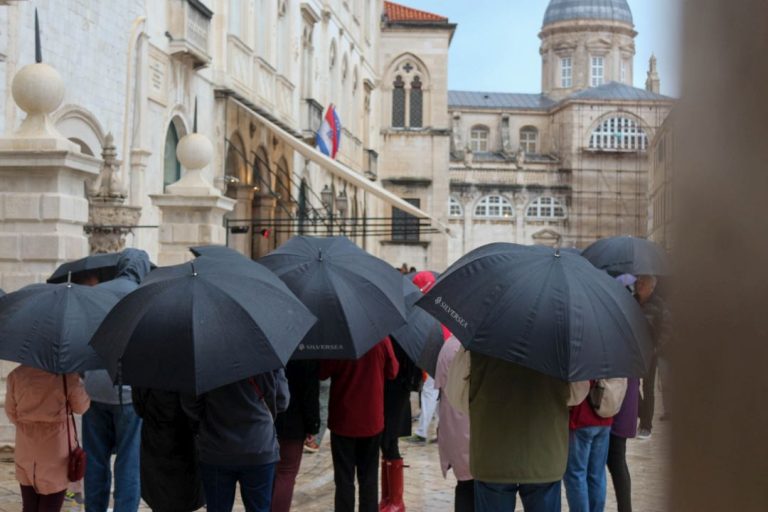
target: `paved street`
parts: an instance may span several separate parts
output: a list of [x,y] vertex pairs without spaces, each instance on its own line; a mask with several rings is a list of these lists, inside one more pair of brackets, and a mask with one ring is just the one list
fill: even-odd
[[[408,510],[416,512],[448,512],[452,510],[454,481],[450,474],[448,479],[443,479],[439,466],[437,448],[435,444],[424,446],[402,442],[401,447],[406,463],[411,466],[406,469],[406,503]],[[656,421],[656,430],[650,440],[644,441],[635,440],[628,443],[628,458],[633,480],[634,507],[640,512],[665,512],[664,495],[665,486],[668,479],[664,469],[668,424]],[[321,450],[316,454],[305,454],[294,500],[294,510],[301,512],[328,512],[333,510],[333,472],[329,444],[330,436],[325,436]],[[21,512],[21,507],[18,486],[13,476],[13,463],[5,459],[0,465],[0,512]],[[609,478],[608,501],[607,511],[616,511],[615,501]],[[567,510],[565,499],[563,499],[563,511]],[[242,511],[242,506],[238,505],[235,510]]]

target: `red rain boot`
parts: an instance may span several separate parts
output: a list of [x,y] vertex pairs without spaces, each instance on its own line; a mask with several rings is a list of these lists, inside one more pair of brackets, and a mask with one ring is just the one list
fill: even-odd
[[389,505],[389,485],[387,461],[384,459],[382,459],[381,464],[381,500],[379,506],[379,511],[385,511]]
[[405,506],[403,501],[404,485],[403,458],[385,461],[387,465],[388,493],[388,503],[386,507],[380,508],[380,512],[405,512]]

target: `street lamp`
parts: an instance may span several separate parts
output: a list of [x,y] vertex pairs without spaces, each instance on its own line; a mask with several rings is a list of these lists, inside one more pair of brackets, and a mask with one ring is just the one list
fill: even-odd
[[341,216],[341,217],[345,217],[346,214],[349,208],[349,201],[345,190],[341,190],[336,199],[336,208]]
[[334,195],[332,190],[327,183],[320,194],[321,198],[321,201],[323,205],[328,211],[332,211],[333,207]]

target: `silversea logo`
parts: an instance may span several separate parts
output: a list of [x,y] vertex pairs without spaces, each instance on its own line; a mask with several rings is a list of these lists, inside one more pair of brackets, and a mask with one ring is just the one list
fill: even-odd
[[314,345],[304,344],[300,344],[298,348],[299,351],[310,350],[342,350],[344,346],[337,344],[332,345],[324,344]]
[[448,304],[444,302],[441,296],[440,296],[435,299],[435,304],[438,306],[451,316],[460,326],[464,328],[468,328],[468,322],[456,311]]

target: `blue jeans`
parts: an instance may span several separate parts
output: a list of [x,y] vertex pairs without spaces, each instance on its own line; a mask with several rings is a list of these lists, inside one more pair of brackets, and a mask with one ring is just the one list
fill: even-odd
[[516,496],[519,492],[525,512],[561,512],[561,487],[560,482],[537,484],[495,484],[475,480],[475,512],[514,512],[516,505]]
[[252,466],[239,466],[213,465],[200,463],[201,476],[205,493],[208,512],[231,512],[234,504],[236,487],[239,481],[241,496],[246,512],[266,512],[270,511],[276,463]]
[[603,512],[606,500],[606,466],[610,440],[610,427],[586,427],[570,431],[570,436],[568,465],[564,478],[567,500],[571,512]]
[[141,421],[130,404],[122,406],[92,402],[82,419],[82,443],[87,455],[86,473],[84,478],[85,506],[89,512],[106,512],[109,506],[112,476],[111,459],[112,453],[116,454],[114,469],[115,490],[114,495],[114,512],[137,512],[140,501],[140,484],[139,465]]

